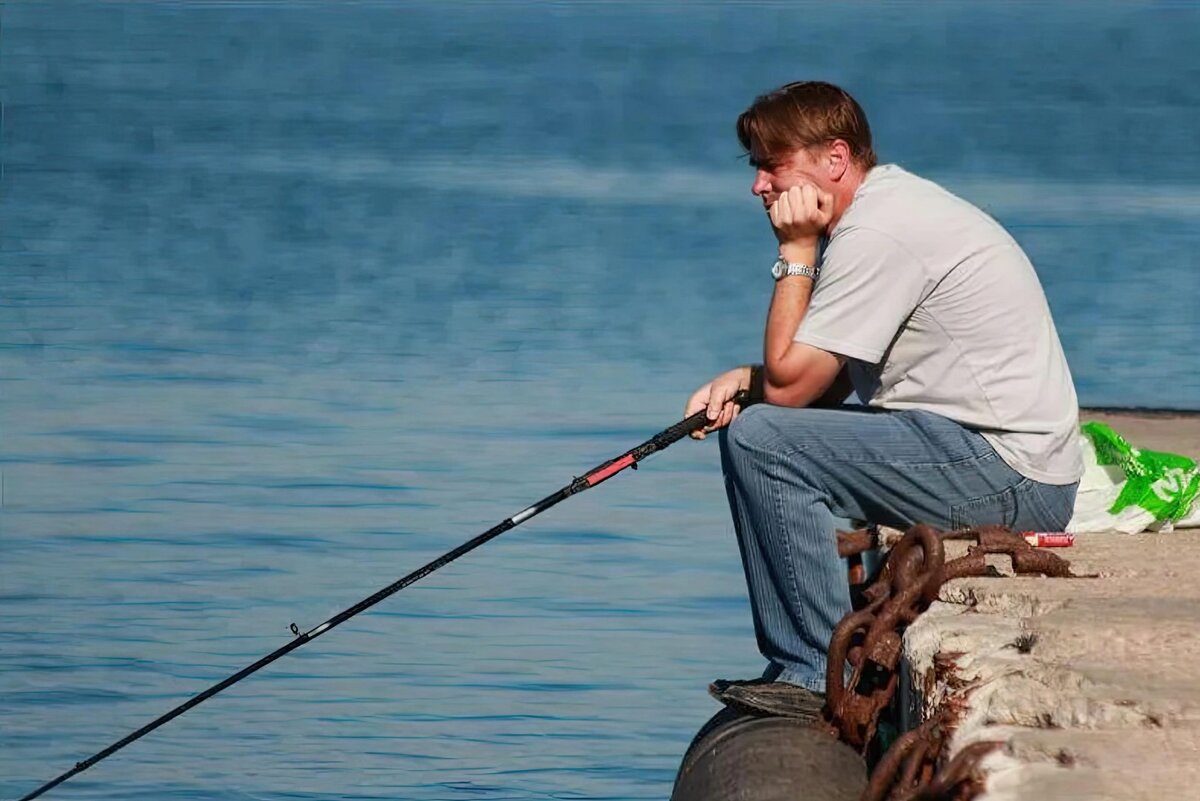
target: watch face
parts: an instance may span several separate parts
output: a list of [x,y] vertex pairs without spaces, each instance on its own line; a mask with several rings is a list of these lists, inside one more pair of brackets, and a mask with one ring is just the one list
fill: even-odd
[[781,259],[778,259],[773,265],[771,269],[771,273],[774,278],[778,280],[783,276],[786,268],[785,262]]

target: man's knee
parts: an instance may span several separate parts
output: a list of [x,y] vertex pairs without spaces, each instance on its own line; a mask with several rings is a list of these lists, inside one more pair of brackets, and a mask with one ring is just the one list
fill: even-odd
[[755,449],[755,443],[762,439],[764,426],[763,415],[764,404],[751,406],[740,412],[730,425],[720,431],[720,444],[723,457]]
[[[730,454],[770,454],[795,453],[802,451],[806,437],[797,433],[803,431],[806,418],[812,418],[814,410],[758,404],[750,407],[740,413],[722,433],[721,442],[722,450]],[[780,418],[787,416],[787,424],[782,426]]]

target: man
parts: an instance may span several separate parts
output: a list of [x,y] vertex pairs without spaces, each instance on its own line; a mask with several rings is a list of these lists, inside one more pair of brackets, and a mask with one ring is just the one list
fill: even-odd
[[[1062,530],[1071,515],[1082,463],[1076,439],[1078,410],[1072,379],[1037,274],[1018,244],[989,216],[941,188],[894,165],[877,166],[866,116],[851,95],[828,83],[799,81],[760,97],[737,120],[738,137],[756,171],[752,191],[762,201],[778,242],[774,290],[766,324],[763,365],[737,367],[699,388],[688,401],[686,415],[706,408],[710,424],[695,437],[720,429],[722,467],[748,586],[758,645],[769,664],[761,680],[714,683],[709,691],[728,704],[783,714],[812,714],[823,702],[827,649],[835,624],[851,609],[845,572],[836,553],[835,518],[862,519],[904,528],[920,521],[945,529],[997,523],[1019,530]],[[743,389],[765,402],[740,410],[731,399]],[[853,389],[866,407],[837,408]]]

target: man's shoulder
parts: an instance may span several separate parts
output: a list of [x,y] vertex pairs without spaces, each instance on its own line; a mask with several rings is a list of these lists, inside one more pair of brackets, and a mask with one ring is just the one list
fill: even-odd
[[945,191],[936,185],[894,164],[882,164],[871,169],[855,192],[853,198],[831,236],[831,241],[848,242],[870,242],[885,239],[897,240],[910,225],[914,215],[920,215],[930,192]]
[[[976,228],[977,224],[989,225],[993,222],[982,210],[932,180],[922,177],[895,164],[884,164],[872,168],[858,190],[834,233],[856,229],[869,229],[892,235],[902,241],[931,227],[942,230],[961,227]],[[953,225],[956,219],[963,225]]]
[[928,195],[948,200],[957,198],[949,191],[934,181],[918,175],[896,164],[882,164],[871,169],[855,194],[851,210],[856,206],[866,209],[890,201],[905,203],[909,201],[915,196]]

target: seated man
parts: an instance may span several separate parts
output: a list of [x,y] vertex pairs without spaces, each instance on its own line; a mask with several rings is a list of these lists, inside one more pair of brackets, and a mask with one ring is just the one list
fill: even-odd
[[[1019,530],[1061,530],[1070,518],[1083,463],[1077,444],[1078,398],[1039,278],[1021,248],[999,224],[963,199],[894,165],[877,165],[866,116],[851,95],[828,83],[799,81],[760,97],[737,120],[738,137],[756,171],[752,192],[761,199],[778,241],[774,291],[766,323],[763,364],[732,369],[699,388],[686,404],[686,415],[706,408],[710,424],[697,437],[719,428],[723,471],[749,592],[759,649],[770,663],[761,680],[716,683],[710,690],[726,703],[773,712],[820,709],[832,628],[851,609],[846,576],[836,551],[835,517],[855,518],[904,528],[920,521],[945,529],[997,523]],[[765,401],[741,411],[731,400],[742,389]],[[866,407],[836,408],[852,388]]]

